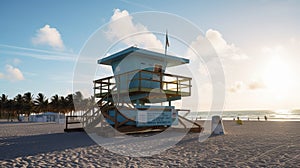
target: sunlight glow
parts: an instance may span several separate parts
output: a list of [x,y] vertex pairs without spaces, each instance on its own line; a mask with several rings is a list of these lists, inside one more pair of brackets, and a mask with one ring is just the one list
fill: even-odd
[[266,67],[266,70],[263,77],[264,82],[269,91],[273,93],[276,99],[282,99],[287,95],[292,82],[292,77],[288,64],[282,60],[278,57],[274,57]]

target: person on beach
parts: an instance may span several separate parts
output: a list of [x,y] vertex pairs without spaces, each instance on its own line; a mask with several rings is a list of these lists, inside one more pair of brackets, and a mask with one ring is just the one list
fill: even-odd
[[260,120],[259,115],[257,119],[258,119],[258,122]]
[[267,120],[267,116],[265,114],[264,118],[266,122]]
[[236,123],[240,125],[242,125],[243,124],[242,119],[241,121],[239,117],[237,117],[237,119]]

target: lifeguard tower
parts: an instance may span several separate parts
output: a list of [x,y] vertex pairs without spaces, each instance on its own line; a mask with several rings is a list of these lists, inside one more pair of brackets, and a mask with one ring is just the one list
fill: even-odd
[[191,82],[192,78],[183,76],[165,73],[166,68],[190,63],[188,59],[173,56],[135,47],[129,47],[129,48],[113,54],[102,59],[98,60],[98,64],[111,66],[114,74],[114,76],[98,79],[94,81],[94,94],[97,104],[96,110],[91,111],[88,115],[84,116],[84,126],[96,126],[100,121],[101,113],[109,124],[119,131],[124,132],[131,130],[139,130],[153,128],[159,128],[164,129],[174,125],[183,124],[185,128],[184,122],[191,122],[197,126],[196,130],[201,131],[201,126],[179,114],[180,111],[184,111],[189,114],[189,110],[176,109],[176,107],[172,106],[172,102],[191,95]]

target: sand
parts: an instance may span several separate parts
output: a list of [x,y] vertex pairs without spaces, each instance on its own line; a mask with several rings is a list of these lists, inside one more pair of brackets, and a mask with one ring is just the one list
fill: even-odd
[[198,133],[189,133],[175,146],[157,155],[146,157],[132,157],[119,155],[108,151],[96,144],[83,132],[63,133],[64,124],[46,123],[42,124],[34,123],[0,123],[0,167],[300,167],[300,122],[245,121],[243,125],[238,125],[232,121],[224,121],[224,125],[226,130],[226,135],[209,137],[205,142],[198,142]]

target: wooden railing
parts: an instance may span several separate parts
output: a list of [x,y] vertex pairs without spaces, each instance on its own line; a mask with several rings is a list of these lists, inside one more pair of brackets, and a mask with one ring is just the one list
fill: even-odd
[[[137,70],[125,73],[100,79],[94,81],[94,90],[95,96],[99,98],[103,97],[106,93],[111,91],[113,87],[117,86],[117,90],[120,94],[124,89],[130,89],[128,91],[131,89],[135,91],[143,91],[144,88],[147,88],[146,83],[151,83],[158,86],[158,88],[167,92],[171,92],[179,95],[183,93],[185,94],[183,96],[191,96],[191,82],[192,78],[182,76],[156,72],[145,70]],[[130,86],[130,83],[135,83],[135,86],[131,86],[131,88],[127,88]],[[147,87],[151,89],[153,87],[149,86]],[[148,75],[148,78],[144,77]],[[150,79],[149,76],[153,76]]]
[[112,98],[111,92],[113,89],[114,91],[116,86],[113,86],[111,89],[107,90],[106,94],[98,101],[95,104],[95,105],[90,108],[84,113],[82,117],[83,117],[83,126],[85,127],[90,123],[94,121],[94,120],[100,116],[101,112],[103,112],[104,108],[109,105],[112,105],[113,101],[109,99],[113,99]]
[[75,131],[83,130],[82,121],[82,116],[66,116],[65,127],[64,131],[66,132]]

